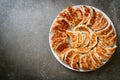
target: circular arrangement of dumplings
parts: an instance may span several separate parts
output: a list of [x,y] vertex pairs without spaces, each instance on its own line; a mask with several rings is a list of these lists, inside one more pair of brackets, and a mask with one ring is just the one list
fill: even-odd
[[54,21],[51,27],[50,32],[50,45],[52,49],[56,54],[59,59],[62,63],[67,65],[73,69],[75,70],[82,71],[88,71],[95,70],[99,68],[105,64],[111,57],[115,51],[116,47],[117,47],[116,44],[117,39],[115,30],[113,26],[112,22],[107,19],[100,10],[97,9],[90,6],[84,5],[82,5],[78,7],[70,6],[61,11],[57,16]]

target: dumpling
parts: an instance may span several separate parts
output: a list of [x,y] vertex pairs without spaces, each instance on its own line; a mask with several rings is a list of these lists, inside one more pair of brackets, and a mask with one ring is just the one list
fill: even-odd
[[79,47],[77,48],[80,53],[86,53],[90,51],[91,49],[92,48],[84,47]]
[[74,47],[77,41],[77,33],[75,32],[70,31],[66,31],[66,34],[70,37],[73,48]]
[[86,25],[89,25],[90,26],[94,24],[95,20],[95,16],[96,14],[94,9],[92,7],[91,9],[91,15],[89,19],[90,20],[88,20]]
[[83,39],[84,37],[82,47],[84,47],[88,46],[88,45],[90,41],[90,34],[87,32],[83,32]]
[[73,30],[74,31],[79,31],[83,32],[84,31],[90,33],[90,31],[89,27],[88,27],[85,25],[80,25],[76,26]]
[[82,47],[85,47],[89,44],[90,40],[90,30],[87,26],[83,25],[79,25],[72,30],[74,31],[78,31],[82,32],[83,37],[82,35],[83,39],[81,40],[83,40]]
[[51,37],[51,40],[54,40],[59,38],[63,38],[67,39],[67,37],[66,33],[58,31],[59,32],[54,33]]
[[107,27],[101,30],[96,32],[98,36],[99,35],[106,35],[113,29],[111,23],[107,25]]
[[99,35],[99,39],[102,40],[109,40],[113,37],[115,36],[115,32],[116,31],[112,30],[106,35]]
[[71,67],[73,67],[75,69],[80,69],[79,63],[79,59],[81,54],[79,53],[78,53],[74,55],[71,61],[71,65],[70,63]]
[[88,65],[86,61],[86,57],[85,54],[80,56],[79,65],[80,65],[80,69],[84,70],[88,70]]
[[95,26],[101,23],[103,16],[101,12],[97,11],[95,13],[95,17],[94,21],[93,26]]
[[54,50],[56,48],[58,44],[65,42],[68,42],[67,35],[63,32],[58,32],[54,33],[51,37],[52,47]]
[[62,52],[58,53],[57,54],[60,60],[63,61],[64,61],[65,55],[67,52],[68,51],[72,48],[65,48]]
[[115,51],[117,47],[117,45],[112,46],[114,47],[106,47],[107,53],[108,55],[112,55]]
[[72,57],[76,54],[77,54],[77,53],[76,49],[69,49],[66,53],[64,58],[64,62],[69,65],[71,64]]
[[113,37],[110,39],[106,41],[104,41],[100,40],[99,42],[102,46],[106,47],[113,46],[116,44],[117,38],[115,35],[114,37]]
[[75,25],[74,24],[74,21],[71,15],[70,14],[68,9],[72,7],[70,6],[68,7],[58,14],[57,18],[61,18],[65,20],[66,22],[67,20],[67,23],[71,26]]
[[87,23],[87,22],[89,19],[91,14],[90,13],[90,8],[89,8],[86,6],[81,6],[83,13],[83,20],[82,18],[81,24],[83,24]]
[[98,44],[99,46],[99,50],[105,54],[106,55],[111,56],[114,52],[117,47],[115,44],[113,47],[103,47],[102,45]]
[[81,22],[83,17],[82,12],[81,10],[77,8],[75,10],[74,8],[70,6],[71,7],[67,7],[69,8],[67,9],[73,20],[72,24],[73,22],[73,26],[77,25]]
[[77,32],[78,34],[78,38],[77,42],[76,47],[78,47],[82,46],[83,42],[83,36],[81,32]]
[[101,60],[104,61],[108,60],[109,58],[110,60],[110,56],[108,56],[108,55],[104,53],[104,49],[99,46],[98,45],[95,49],[97,54],[99,55]]
[[59,43],[61,43],[66,41],[67,42],[65,39],[66,38],[58,38],[56,39],[50,42],[52,42],[52,48],[55,49]]
[[91,28],[96,31],[99,30],[100,30],[106,27],[107,23],[108,23],[106,18],[103,18],[100,24],[94,26],[94,24]]
[[99,55],[97,54],[96,53],[94,48],[91,52],[91,55],[94,61],[98,67],[102,66],[103,64],[101,60],[100,59]]
[[60,43],[55,47],[55,51],[58,53],[62,52],[65,48],[69,48],[69,43],[66,41],[64,41]]
[[91,50],[89,53],[86,53],[86,63],[88,64],[88,68],[91,70],[95,70],[97,67],[93,61],[91,57],[91,56],[90,52],[91,54]]
[[90,48],[91,48],[95,47],[98,42],[96,33],[94,32],[92,32],[90,42],[88,46]]
[[72,47],[76,47],[80,46],[83,42],[82,43],[82,38],[83,38],[81,33],[77,31],[75,32],[70,31],[66,31],[66,33],[70,38],[72,45]]
[[81,23],[81,22],[83,18],[83,13],[82,12],[78,7],[75,11],[77,15],[78,16],[74,19],[75,23],[75,26]]
[[55,23],[53,24],[51,29],[50,32],[55,32],[59,31],[64,32],[72,27],[63,19],[56,19]]

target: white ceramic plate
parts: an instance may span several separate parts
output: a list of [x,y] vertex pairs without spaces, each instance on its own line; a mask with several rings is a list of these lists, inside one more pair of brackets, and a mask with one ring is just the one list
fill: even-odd
[[[66,64],[61,61],[53,49],[52,50],[51,43],[51,35],[53,34],[49,33],[49,42],[51,50],[54,56],[58,61],[59,62],[64,66],[69,69],[74,70],[72,71],[84,72],[93,71],[91,70],[81,70],[83,69],[77,70],[75,69]],[[94,8],[95,10],[101,12],[103,15],[108,21],[108,23],[111,23],[113,28],[115,32],[116,35],[116,31],[112,22],[108,16],[102,11],[94,7],[88,5],[84,5],[86,6]],[[81,7],[79,6],[84,6],[82,5],[77,5],[72,7],[77,8]],[[55,20],[55,18],[51,26],[52,27],[53,24]],[[107,62],[106,60],[105,64]],[[49,29],[51,30],[51,28]]]

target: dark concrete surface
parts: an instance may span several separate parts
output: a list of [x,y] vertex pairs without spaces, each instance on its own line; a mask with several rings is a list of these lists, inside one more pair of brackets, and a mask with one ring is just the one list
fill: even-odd
[[[0,80],[120,80],[120,0],[0,0]],[[62,10],[64,8],[70,5],[79,5],[82,4],[86,4],[100,9],[103,11],[110,17],[114,24],[117,32],[118,37],[118,41],[117,44],[118,46],[117,50],[110,60],[106,65],[101,68],[97,70],[92,72],[84,73],[72,71],[68,69],[63,66],[56,60],[51,51],[49,45],[48,37],[49,31],[49,29],[52,23],[58,12]]]

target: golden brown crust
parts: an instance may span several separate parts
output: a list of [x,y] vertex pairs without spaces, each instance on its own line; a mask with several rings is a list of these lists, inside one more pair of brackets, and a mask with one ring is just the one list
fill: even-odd
[[99,39],[104,40],[109,40],[115,36],[115,34],[114,30],[112,30],[108,33],[110,34],[104,35],[99,35]]
[[100,41],[102,40],[99,41],[101,45],[107,47],[111,46],[111,47],[115,45],[117,40],[117,37],[115,36],[113,37],[109,40],[105,41]]
[[66,52],[64,60],[66,64],[70,65],[72,60],[72,57],[77,54],[77,50],[75,49],[70,49]]
[[58,32],[60,31],[57,32],[54,34],[53,35],[51,38],[51,40],[54,40],[58,38],[66,38],[67,40],[67,36],[66,33],[62,32]]
[[87,25],[91,26],[92,25],[93,25],[95,21],[95,17],[96,13],[94,9],[92,7],[91,9],[91,15],[87,23]]
[[63,38],[57,38],[58,39],[54,39],[52,42],[52,46],[53,50],[59,43],[65,42],[65,39]]
[[69,66],[72,56],[73,56],[75,52],[74,51],[70,51],[70,53],[69,51],[65,59],[66,64],[68,64]]
[[90,52],[86,54],[86,61],[88,65],[88,68],[93,70],[97,68],[93,62],[91,58]]
[[106,48],[107,52],[108,55],[112,55],[115,51],[117,47],[117,45],[116,45],[112,47],[108,47]]
[[56,20],[54,24],[53,24],[50,32],[55,32],[59,31],[64,32],[69,29],[71,28],[69,24],[63,19],[59,20],[60,19]]
[[83,34],[84,39],[82,40],[84,40],[82,46],[83,47],[85,47],[89,44],[90,40],[90,34],[87,32],[83,32],[84,36]]
[[86,53],[90,51],[91,49],[92,48],[84,47],[81,47],[77,48],[80,53]]
[[105,18],[103,18],[100,24],[94,26],[94,24],[91,28],[96,31],[99,30],[104,29],[102,28],[106,27],[107,23],[107,19]]
[[97,11],[96,10],[95,18],[94,22],[95,21],[93,25],[94,26],[98,25],[98,23],[99,25],[102,20],[103,16],[101,12]]
[[79,53],[74,56],[72,61],[71,62],[71,66],[75,69],[79,69],[79,62],[80,54]]
[[96,49],[96,53],[100,56],[101,60],[107,60],[111,57],[109,56],[108,56],[104,53],[102,52],[105,52],[105,49],[103,49],[99,46],[97,46]]
[[94,50],[92,50],[91,54],[93,58],[94,61],[96,62],[97,66],[102,66],[103,64],[100,59],[100,58],[96,56],[96,54]]
[[69,49],[70,51],[70,48],[65,48],[62,52],[58,53],[57,54],[61,61],[64,61],[65,54],[66,54]]
[[75,46],[76,48],[75,44],[76,46],[77,38],[77,33],[70,31],[66,31],[66,33],[70,38],[72,43],[72,47],[74,47]]
[[76,26],[73,30],[74,31],[79,31],[83,32],[84,31],[90,33],[90,31],[89,27],[88,27],[85,25],[80,25]]
[[83,18],[83,14],[81,10],[77,8],[75,11],[77,15],[76,19],[73,21],[75,21],[75,25],[76,25],[80,24]]
[[84,70],[88,70],[88,68],[89,68],[87,63],[86,60],[86,56],[85,55],[81,55],[80,58],[79,65],[80,63],[80,68]]
[[59,53],[63,51],[64,49],[69,47],[69,43],[67,42],[63,42],[58,45],[57,46],[55,49],[56,52]]
[[106,35],[107,34],[113,29],[111,23],[107,25],[107,27],[102,30],[96,32],[98,36],[99,35]]
[[97,43],[98,42],[96,33],[94,31],[91,36],[91,38],[90,42],[88,46],[89,48],[93,48]]
[[90,8],[89,8],[86,6],[81,6],[81,7],[83,11],[83,18],[81,22],[81,24],[83,24],[87,22],[90,16]]

